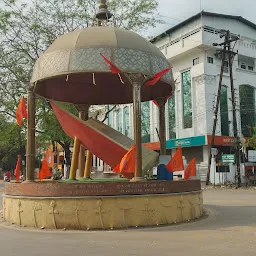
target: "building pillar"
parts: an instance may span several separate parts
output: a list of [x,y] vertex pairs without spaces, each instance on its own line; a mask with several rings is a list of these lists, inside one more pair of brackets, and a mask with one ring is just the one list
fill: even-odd
[[26,182],[34,182],[35,162],[35,98],[34,87],[30,87],[28,91],[28,98],[27,102],[28,108],[27,129],[27,137],[26,156]]
[[138,181],[142,179],[142,154],[141,133],[141,87],[144,83],[146,81],[142,74],[127,74],[127,76],[129,80],[133,87],[133,111],[134,139],[136,147],[136,156],[135,173],[133,181]]
[[159,131],[160,149],[160,155],[166,155],[166,124],[165,111],[165,107],[166,99],[164,97],[156,100],[158,104],[159,116]]

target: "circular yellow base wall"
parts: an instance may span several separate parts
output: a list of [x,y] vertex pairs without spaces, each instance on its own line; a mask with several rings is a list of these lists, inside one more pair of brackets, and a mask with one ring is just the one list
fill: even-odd
[[64,229],[62,228],[77,230],[102,229],[113,229],[133,227],[152,226],[156,225],[176,223],[194,219],[200,217],[203,213],[203,203],[201,190],[196,192],[156,195],[147,195],[131,196],[81,197],[77,198],[71,197],[49,197],[45,198],[35,197],[23,197],[3,195],[3,216],[5,220],[22,226],[33,227],[43,227],[51,229]]

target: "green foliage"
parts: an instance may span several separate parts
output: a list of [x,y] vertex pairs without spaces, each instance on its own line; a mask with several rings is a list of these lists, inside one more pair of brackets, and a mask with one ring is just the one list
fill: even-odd
[[8,122],[4,116],[0,114],[0,167],[4,169],[4,170],[16,168],[15,167],[17,159],[17,155],[21,152],[25,153],[25,146],[24,148],[25,140],[25,134],[21,132],[21,129],[15,124],[11,122]]
[[[57,37],[67,32],[84,27],[91,26],[99,5],[98,0],[46,0],[42,1],[32,0],[28,1],[18,0],[2,0],[0,8],[0,113],[4,114],[9,122],[15,122],[15,111],[21,96],[26,94],[35,61],[49,46]],[[109,8],[114,15],[114,21],[117,26],[139,32],[145,31],[148,28],[153,26],[161,21],[157,17],[156,12],[158,5],[158,0],[108,0]],[[38,143],[45,141],[57,141],[66,146],[66,149],[71,141],[63,132],[47,101],[40,99],[37,102],[37,139]],[[25,124],[20,132],[25,135]],[[11,124],[17,128],[17,124]],[[22,147],[25,143],[22,139]]]
[[[53,140],[57,142],[65,148],[65,144],[68,144],[66,145],[68,148],[71,142],[71,138],[66,135],[62,129],[62,128],[55,116],[54,112],[51,110],[49,102],[45,101],[40,105],[46,107],[46,109],[42,111],[42,108],[39,112],[40,118],[39,117],[40,122],[40,126],[39,124],[40,130],[38,135],[38,139],[43,142],[44,141],[48,141],[48,142]],[[65,109],[73,114],[77,116],[78,112],[74,106],[75,105],[69,104],[64,104]],[[48,111],[47,115],[45,113]],[[44,106],[47,105],[49,106]]]
[[251,137],[249,138],[248,139],[244,144],[243,146],[246,148],[248,147],[252,148],[256,150],[256,127],[252,127],[253,133]]

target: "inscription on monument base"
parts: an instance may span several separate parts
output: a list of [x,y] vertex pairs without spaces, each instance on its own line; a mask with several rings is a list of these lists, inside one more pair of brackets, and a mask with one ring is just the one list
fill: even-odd
[[153,194],[180,193],[180,192],[201,191],[201,185],[199,180],[190,180],[186,181],[156,181],[134,182],[117,182],[95,183],[46,183],[42,182],[34,183],[6,183],[5,188],[5,195],[22,196],[47,197],[57,196],[55,197],[84,196],[107,196],[130,195]]

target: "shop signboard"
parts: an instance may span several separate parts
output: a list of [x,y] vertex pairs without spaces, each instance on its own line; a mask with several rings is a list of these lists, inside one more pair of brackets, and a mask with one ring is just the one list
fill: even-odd
[[223,163],[235,163],[235,155],[233,154],[223,154],[221,157]]
[[256,150],[248,150],[248,161],[250,162],[254,162],[255,164],[256,160]]
[[197,137],[192,137],[177,139],[168,140],[166,143],[166,147],[167,149],[176,148],[180,146],[181,147],[186,147],[201,146],[206,144],[205,137],[206,136],[195,136]]

